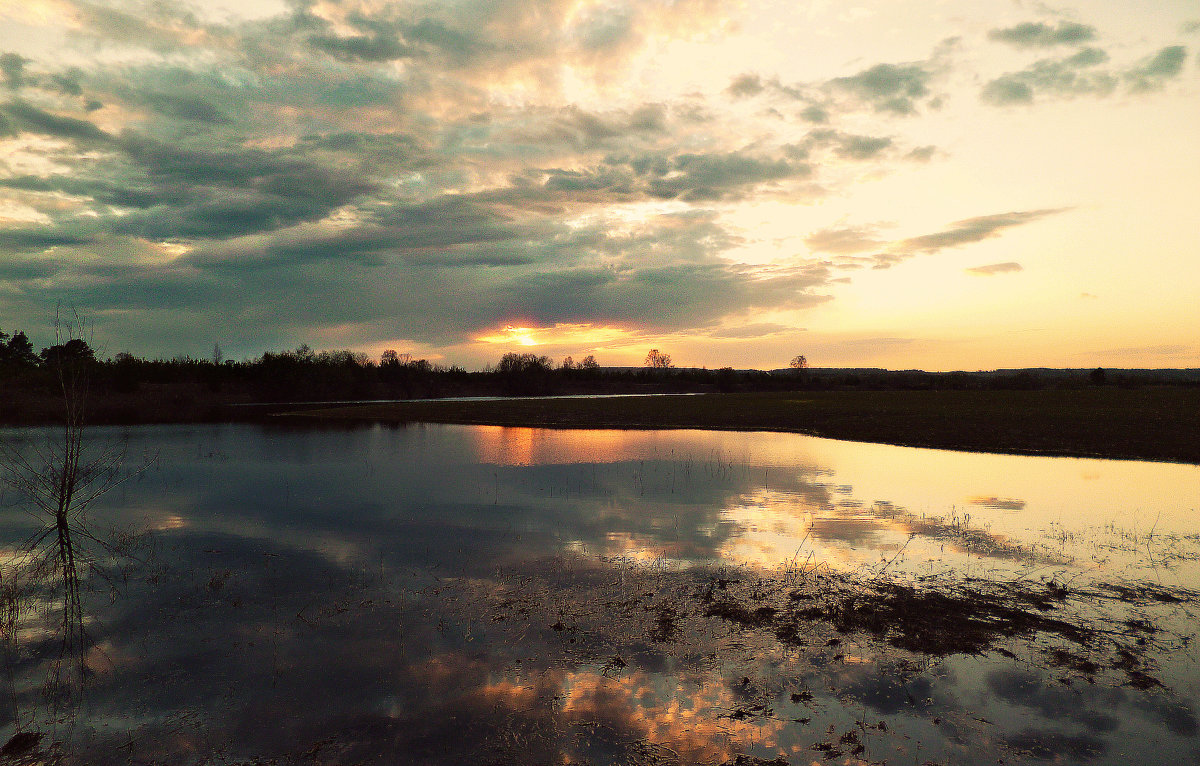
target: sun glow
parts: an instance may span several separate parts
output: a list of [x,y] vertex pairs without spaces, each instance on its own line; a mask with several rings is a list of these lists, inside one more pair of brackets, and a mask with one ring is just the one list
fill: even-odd
[[623,328],[588,324],[561,324],[545,327],[537,327],[506,325],[502,328],[477,337],[473,340],[479,343],[502,345],[570,347],[586,351],[594,350],[603,345],[624,341],[631,341],[637,337],[637,333]]

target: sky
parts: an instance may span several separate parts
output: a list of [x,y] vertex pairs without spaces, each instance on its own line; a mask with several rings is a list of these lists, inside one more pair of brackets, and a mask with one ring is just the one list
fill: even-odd
[[635,366],[655,347],[683,366],[777,368],[803,353],[811,365],[941,370],[1019,367],[1200,367],[1200,5],[1194,0],[865,0],[861,2],[745,0],[453,0],[414,3],[373,0],[0,0],[0,329],[48,343],[57,306],[87,318],[100,355],[135,355],[243,358],[298,346],[401,353],[476,370],[510,351]]

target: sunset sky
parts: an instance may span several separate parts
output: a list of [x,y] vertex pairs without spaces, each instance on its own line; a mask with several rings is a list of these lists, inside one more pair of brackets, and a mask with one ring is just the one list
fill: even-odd
[[511,350],[637,365],[654,346],[685,366],[781,367],[802,353],[815,365],[972,370],[1005,367],[1200,367],[1200,5],[1195,1],[880,0],[799,2],[690,0],[464,0],[426,3],[359,0],[0,0],[0,330],[24,329],[43,346],[58,303],[91,318],[100,353],[208,357],[215,343],[232,359],[298,346],[401,352],[476,369]]

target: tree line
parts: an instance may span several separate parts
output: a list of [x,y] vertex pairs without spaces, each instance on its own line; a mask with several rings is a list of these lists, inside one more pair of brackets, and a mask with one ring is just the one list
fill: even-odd
[[853,389],[1020,389],[1156,383],[1196,384],[1166,371],[1029,370],[937,373],[867,369],[813,369],[802,354],[792,359],[788,369],[773,371],[675,367],[670,355],[651,348],[642,367],[603,367],[590,353],[577,362],[571,355],[559,361],[539,354],[508,352],[479,372],[452,365],[444,365],[388,349],[378,359],[350,350],[317,351],[306,345],[241,361],[226,359],[218,346],[209,358],[146,359],[124,352],[107,359],[99,357],[84,337],[69,337],[37,351],[25,332],[0,332],[0,424],[54,422],[61,419],[60,378],[54,373],[66,364],[87,371],[91,418],[96,422],[225,421],[260,414],[271,406],[299,403],[475,396],[513,396],[622,393],[661,393]]
[[178,419],[197,420],[228,420],[236,414],[230,405],[476,396],[500,396],[716,390],[718,379],[729,381],[729,373],[673,369],[668,356],[653,349],[644,369],[605,368],[589,353],[577,361],[571,355],[559,361],[538,354],[509,352],[481,371],[468,371],[458,365],[443,365],[393,350],[384,351],[378,359],[350,350],[318,351],[307,345],[243,360],[226,359],[218,345],[207,360],[178,355],[172,359],[142,358],[125,351],[102,359],[84,337],[73,337],[37,350],[25,332],[0,333],[0,423],[53,422],[60,393],[58,373],[65,364],[86,371],[93,418],[98,422],[137,422]]

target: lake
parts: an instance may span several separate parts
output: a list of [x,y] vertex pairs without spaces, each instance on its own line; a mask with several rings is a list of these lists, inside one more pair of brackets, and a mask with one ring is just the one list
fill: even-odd
[[[907,763],[912,764],[1200,762],[1196,600],[1200,584],[1200,467],[1175,464],[959,453],[827,440],[795,434],[688,431],[583,431],[438,425],[297,428],[240,424],[92,429],[96,444],[123,444],[125,479],[88,509],[98,540],[131,543],[117,558],[95,547],[96,572],[84,571],[85,684],[66,701],[46,695],[46,679],[59,657],[61,608],[51,589],[35,591],[8,652],[2,742],[19,730],[42,733],[27,756],[74,763]],[[11,489],[1,496],[3,541],[10,552],[39,528]],[[0,434],[24,454],[57,432],[34,429]]]

